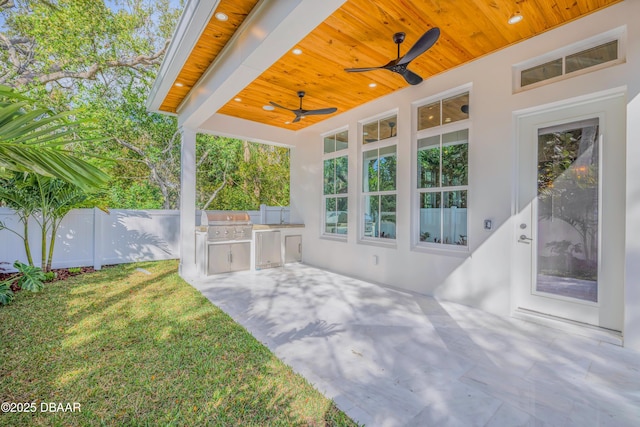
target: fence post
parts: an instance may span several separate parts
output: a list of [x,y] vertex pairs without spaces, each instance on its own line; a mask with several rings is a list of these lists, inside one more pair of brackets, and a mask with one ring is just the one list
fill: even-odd
[[260,224],[267,224],[267,205],[265,204],[261,204],[260,207]]
[[100,209],[94,207],[93,224],[93,264],[94,270],[100,270],[102,265],[102,246],[103,234],[102,219],[103,215]]

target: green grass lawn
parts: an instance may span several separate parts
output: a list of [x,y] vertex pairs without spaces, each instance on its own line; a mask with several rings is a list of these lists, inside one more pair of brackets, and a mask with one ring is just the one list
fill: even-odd
[[[47,285],[42,293],[19,292],[12,304],[0,309],[0,402],[35,403],[36,413],[0,413],[0,425],[20,426],[45,425],[175,425],[184,426],[207,425],[233,426],[312,425],[356,425],[301,377],[281,362],[257,340],[177,275],[177,261],[121,265]],[[80,412],[55,413],[41,412],[43,402],[80,403]],[[146,269],[151,276],[135,269]]]

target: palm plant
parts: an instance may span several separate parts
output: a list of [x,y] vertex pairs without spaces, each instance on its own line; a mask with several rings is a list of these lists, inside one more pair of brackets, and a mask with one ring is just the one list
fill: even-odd
[[109,177],[97,167],[73,155],[71,151],[63,147],[71,143],[98,142],[105,138],[85,137],[78,137],[82,130],[86,131],[85,121],[68,119],[73,111],[57,113],[47,108],[35,106],[36,102],[14,92],[10,87],[0,85],[0,174],[9,170],[21,172],[31,172],[42,175],[61,179],[77,186],[86,191],[92,191],[104,186]]

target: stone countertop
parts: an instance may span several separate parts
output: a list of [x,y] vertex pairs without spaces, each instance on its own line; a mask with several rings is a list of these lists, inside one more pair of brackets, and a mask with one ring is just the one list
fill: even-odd
[[266,230],[276,229],[289,228],[303,228],[306,226],[303,224],[291,224],[288,223],[284,224],[254,224],[253,227],[254,232],[255,231]]

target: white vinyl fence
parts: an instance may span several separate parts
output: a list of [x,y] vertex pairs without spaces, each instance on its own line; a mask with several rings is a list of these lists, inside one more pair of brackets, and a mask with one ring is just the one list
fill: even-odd
[[[98,269],[105,265],[154,260],[179,259],[179,210],[122,210],[114,209],[107,213],[97,209],[74,209],[65,216],[57,233],[52,268],[91,266]],[[0,267],[8,271],[14,271],[12,264],[17,260],[26,264],[27,260],[22,239],[6,229],[0,232]],[[289,222],[289,208],[262,206],[259,211],[248,211],[254,224]],[[39,266],[41,258],[41,238],[39,226],[32,218],[29,224],[29,240],[34,264]],[[0,207],[0,221],[8,227],[22,234],[23,228],[13,210]],[[196,217],[197,224],[200,219],[199,210]]]
[[[179,212],[175,210],[111,210],[108,214],[98,209],[74,209],[65,216],[57,232],[52,268],[60,268],[84,266],[92,266],[97,269],[104,265],[134,262],[138,261],[174,259],[179,257]],[[3,269],[10,270],[13,262],[17,260],[26,263],[26,255],[22,239],[7,230],[0,230],[0,262],[9,263],[0,265]],[[29,224],[29,242],[34,263],[40,267],[41,253],[41,232],[36,220],[32,218]],[[0,208],[0,220],[8,227],[22,234],[22,224],[11,209]]]

